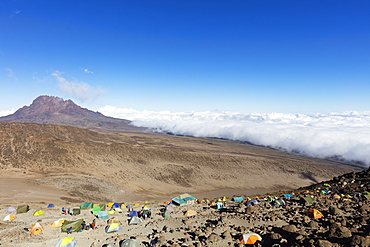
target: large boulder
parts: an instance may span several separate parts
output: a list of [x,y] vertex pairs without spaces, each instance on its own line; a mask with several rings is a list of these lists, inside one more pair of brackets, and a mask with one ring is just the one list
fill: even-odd
[[209,235],[208,240],[209,241],[213,242],[214,243],[220,240],[220,236],[214,233],[213,233]]
[[313,220],[308,223],[308,227],[312,228],[313,229],[317,229],[319,227],[319,223]]
[[357,235],[354,235],[351,239],[350,245],[353,246],[363,247],[367,247],[370,246],[370,238],[369,236],[365,237]]
[[330,207],[329,205],[329,213],[332,215],[338,215],[342,213],[342,211],[335,206],[331,205]]
[[247,208],[246,206],[245,213],[248,214],[258,211],[256,210],[258,209],[254,206],[248,206]]
[[230,231],[227,231],[223,232],[221,236],[225,239],[227,240],[231,240],[232,239],[232,235],[231,235]]
[[290,233],[295,233],[299,230],[298,229],[295,225],[286,225],[282,227],[282,231],[283,230]]
[[327,240],[323,240],[321,239],[317,241],[316,244],[317,247],[332,247],[334,246],[332,242],[331,244],[331,242]]
[[350,229],[343,226],[341,226],[338,224],[335,223],[331,225],[329,229],[329,237],[344,238],[348,238],[352,237],[352,233],[351,233]]
[[278,240],[282,239],[282,238],[281,234],[277,233],[273,232],[275,233],[271,233],[270,238],[273,240]]

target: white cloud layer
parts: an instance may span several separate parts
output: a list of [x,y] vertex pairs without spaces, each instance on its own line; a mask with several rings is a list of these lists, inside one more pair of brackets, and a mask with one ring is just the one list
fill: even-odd
[[94,88],[85,82],[75,81],[72,82],[63,77],[63,73],[59,72],[60,71],[56,71],[51,75],[57,80],[59,89],[64,93],[68,95],[68,96],[75,97],[81,101],[85,101],[89,99],[95,99],[97,98],[106,92],[104,89],[100,88]]
[[108,116],[132,120],[135,126],[147,127],[169,132],[179,135],[186,135],[200,137],[212,137],[251,142],[255,144],[293,151],[310,156],[323,158],[327,157],[338,156],[348,160],[361,161],[370,166],[370,112],[349,112],[311,115],[274,113],[266,114],[259,113],[247,114],[232,112],[218,112],[214,111],[186,113],[178,112],[173,113],[166,111],[159,112],[147,111],[139,111],[132,109],[119,108],[111,106],[106,106],[98,110]]
[[9,115],[14,113],[16,111],[13,109],[11,110],[0,110],[0,117]]

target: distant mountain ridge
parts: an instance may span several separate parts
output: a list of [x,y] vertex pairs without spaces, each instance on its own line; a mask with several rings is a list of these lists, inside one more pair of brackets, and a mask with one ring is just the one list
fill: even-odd
[[53,96],[47,96],[43,95],[36,98],[30,106],[25,106],[19,109],[13,114],[6,116],[0,118],[0,122],[23,122],[43,124],[49,124],[71,126],[83,128],[97,131],[120,132],[144,132],[145,128],[140,128],[130,125],[131,121],[123,119],[119,119],[105,116],[99,112],[95,112],[79,106],[71,100],[64,100],[61,98]]

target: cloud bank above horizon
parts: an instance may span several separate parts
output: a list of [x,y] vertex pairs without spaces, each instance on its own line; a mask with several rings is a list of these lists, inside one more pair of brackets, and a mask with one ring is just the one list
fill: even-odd
[[338,157],[351,161],[360,161],[370,165],[370,112],[348,112],[310,115],[300,114],[270,113],[255,113],[249,114],[233,112],[220,112],[216,111],[196,112],[191,113],[162,111],[158,112],[150,111],[140,111],[133,109],[106,106],[97,110],[108,116],[127,119],[133,121],[133,125],[140,127],[147,127],[166,132],[170,132],[177,135],[185,135],[199,137],[205,137],[222,138],[231,140],[244,141],[259,145],[297,152],[301,154],[319,158]]

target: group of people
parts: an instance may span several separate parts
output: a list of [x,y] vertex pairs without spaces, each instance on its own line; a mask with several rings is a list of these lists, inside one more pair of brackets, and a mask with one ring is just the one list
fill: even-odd
[[138,216],[139,218],[143,218],[144,220],[148,218],[151,218],[151,211],[149,210],[140,210],[142,211],[138,211]]

